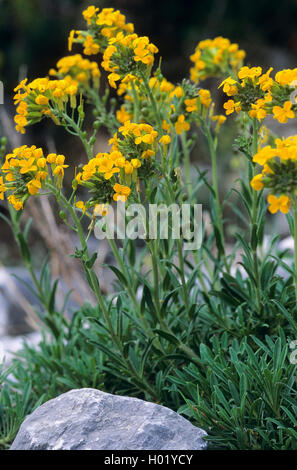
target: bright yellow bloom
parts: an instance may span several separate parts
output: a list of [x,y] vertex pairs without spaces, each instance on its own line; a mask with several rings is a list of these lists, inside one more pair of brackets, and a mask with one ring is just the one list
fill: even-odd
[[262,174],[259,174],[255,176],[254,177],[250,183],[250,184],[255,191],[258,191],[264,188],[264,185],[262,181]]
[[184,115],[180,115],[178,118],[177,122],[175,124],[176,133],[179,135],[182,134],[183,131],[188,131],[190,128],[190,124],[186,122],[185,121],[185,117]]
[[275,214],[279,209],[282,213],[286,214],[289,212],[291,203],[290,204],[290,200],[288,196],[282,195],[278,198],[274,195],[270,194],[267,199],[267,200],[269,204],[268,210],[273,214]]
[[47,105],[49,101],[49,100],[46,96],[42,95],[38,95],[35,100],[35,103],[39,105]]
[[226,115],[229,115],[232,114],[235,110],[237,113],[241,111],[240,102],[236,102],[236,103],[232,100],[228,100],[223,106],[226,111]]
[[230,77],[229,77],[223,81],[220,85],[219,88],[222,86],[223,86],[223,90],[227,95],[228,96],[233,96],[237,94],[238,93],[238,89],[236,85],[234,84],[238,83],[233,79]]
[[171,141],[171,137],[168,135],[163,135],[159,140],[159,142],[165,145],[168,145]]
[[16,211],[23,209],[23,202],[19,199],[14,196],[15,195],[10,195],[8,198],[8,202],[13,206]]
[[115,194],[114,193],[113,198],[115,201],[119,201],[126,202],[127,198],[130,194],[131,193],[131,189],[129,187],[125,186],[123,186],[117,183],[113,187]]
[[3,200],[4,198],[4,193],[7,189],[4,183],[3,177],[1,175],[0,178],[0,199]]
[[76,203],[76,207],[83,212],[83,214],[85,213],[86,209],[85,203],[83,201],[79,201]]
[[112,73],[108,75],[108,77],[109,83],[111,87],[116,88],[116,84],[115,82],[119,80],[121,79],[119,78],[121,78],[119,74],[115,73]]
[[131,162],[132,167],[135,169],[140,168],[141,166],[141,161],[138,159],[132,159]]
[[294,118],[295,116],[294,111],[290,108],[292,108],[292,104],[290,101],[286,101],[283,106],[283,107],[278,106],[274,106],[273,109],[274,118],[280,122],[281,123],[285,123],[290,119]]
[[186,111],[190,113],[198,110],[197,103],[197,99],[195,98],[193,99],[186,99],[184,102],[186,106]]
[[262,68],[260,67],[254,67],[250,68],[246,66],[243,66],[238,73],[238,78],[242,80],[250,78],[253,81],[258,77],[260,76],[262,72]]
[[41,187],[41,182],[37,179],[33,179],[27,183],[27,185],[28,191],[30,195],[34,195],[38,193],[38,192]]
[[94,40],[92,36],[90,35],[88,35],[85,40],[84,45],[84,54],[89,55],[94,55],[99,53],[100,48],[98,44],[94,42]]
[[88,8],[84,10],[82,14],[83,14],[84,19],[86,20],[88,25],[92,24],[91,23],[91,20],[96,14],[99,10],[99,8],[97,8],[94,6],[89,6]]

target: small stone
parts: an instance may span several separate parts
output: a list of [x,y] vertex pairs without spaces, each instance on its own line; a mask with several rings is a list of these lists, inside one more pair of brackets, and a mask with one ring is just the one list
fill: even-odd
[[206,442],[203,438],[207,432],[193,425],[187,420],[173,411],[165,407],[135,398],[112,395],[98,390],[85,388],[85,389],[72,390],[49,401],[36,409],[23,423],[12,445],[10,450],[205,450],[207,446]]

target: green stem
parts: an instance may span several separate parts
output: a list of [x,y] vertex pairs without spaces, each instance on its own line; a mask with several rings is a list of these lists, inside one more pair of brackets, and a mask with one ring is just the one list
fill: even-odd
[[156,119],[157,126],[158,130],[159,136],[161,136],[163,132],[162,131],[162,123],[160,115],[157,104],[154,97],[151,89],[146,75],[144,74],[142,74],[143,83],[145,88],[147,92],[147,94],[151,102],[154,112]]
[[[96,296],[97,300],[107,324],[112,341],[117,348],[131,373],[133,375],[143,384],[143,389],[150,394],[153,399],[158,399],[158,396],[148,383],[145,378],[140,376],[129,359],[126,356],[120,339],[115,332],[110,315],[105,303],[100,287],[99,281],[95,273],[92,268],[89,268],[84,264],[85,269],[91,281],[91,287]],[[77,215],[75,210],[69,202],[63,195],[62,193],[58,193],[54,187],[50,185],[50,189],[52,189],[58,200],[60,200],[65,209],[67,209],[76,227],[82,249],[86,256],[89,257],[87,244],[85,238],[83,229],[80,220]]]
[[125,276],[128,281],[127,288],[128,293],[137,312],[144,326],[144,328],[149,337],[151,338],[154,336],[148,323],[144,315],[142,314],[139,301],[137,299],[136,295],[130,282],[130,278],[128,270],[125,265],[121,256],[118,248],[116,243],[114,239],[109,239],[109,243],[113,253],[115,257],[121,271]]
[[134,121],[135,123],[139,123],[139,104],[138,95],[135,86],[134,82],[132,80],[131,84],[133,97],[134,111]]
[[93,150],[91,145],[86,137],[86,132],[82,130],[78,124],[70,117],[69,117],[67,113],[63,112],[61,112],[61,117],[71,126],[75,133],[80,139],[86,151],[88,158],[89,159],[93,158]]
[[90,99],[90,100],[95,106],[95,107],[99,114],[102,119],[102,121],[103,125],[107,128],[111,135],[113,135],[117,129],[118,127],[118,122],[114,115],[110,112],[111,113],[108,113],[105,106],[97,92],[97,91],[91,88],[88,88],[88,92]]
[[190,155],[189,150],[187,145],[186,134],[185,132],[182,132],[181,136],[181,140],[184,158],[183,158],[185,173],[185,178],[186,186],[189,198],[191,201],[193,191],[191,179],[190,159]]
[[184,299],[185,304],[187,313],[189,314],[189,295],[185,278],[184,260],[183,255],[181,241],[180,239],[177,239],[177,244],[179,261],[179,265],[181,273],[181,279],[183,291]]
[[222,252],[225,267],[228,273],[230,269],[228,265],[226,256],[225,251],[225,244],[223,224],[223,218],[222,209],[220,203],[218,184],[217,171],[217,165],[216,146],[209,127],[205,125],[205,133],[208,143],[211,157],[212,175],[212,185],[214,193],[214,199],[216,211],[217,221],[217,227],[219,231],[223,253]]
[[[253,258],[254,270],[256,285],[256,298],[259,314],[262,310],[261,297],[261,288],[260,283],[259,268],[257,252],[257,247],[253,242],[252,250]],[[258,211],[258,199],[257,192],[253,190],[252,195],[252,208],[251,221],[252,227],[251,234],[255,233],[257,229]],[[253,155],[257,154],[258,148],[258,124],[256,119],[253,119]],[[253,178],[256,173],[256,165],[252,163],[253,167]]]
[[154,283],[154,292],[155,306],[159,322],[163,324],[163,320],[161,319],[160,306],[159,285],[159,281],[158,260],[158,241],[157,239],[155,240],[151,240],[149,243],[149,247],[151,255],[152,266]]

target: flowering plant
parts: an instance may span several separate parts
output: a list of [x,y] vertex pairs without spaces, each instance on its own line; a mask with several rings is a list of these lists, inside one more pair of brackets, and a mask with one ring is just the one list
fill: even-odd
[[[269,116],[283,125],[296,117],[297,103],[293,95],[297,87],[297,69],[279,71],[272,77],[272,67],[264,73],[261,67],[244,66],[245,52],[222,36],[200,42],[190,58],[192,65],[187,78],[175,85],[162,76],[161,61],[156,63],[157,48],[148,37],[138,36],[122,14],[112,8],[90,6],[83,13],[85,29],[71,31],[68,42],[70,55],[60,59],[45,78],[25,79],[15,88],[16,130],[25,135],[28,128],[48,117],[79,141],[85,151],[81,160],[75,168],[70,156],[47,152],[35,146],[23,145],[6,154],[4,139],[1,146],[0,199],[8,201],[12,227],[42,304],[47,323],[57,336],[68,327],[55,310],[55,285],[50,294],[44,290],[44,272],[39,280],[35,275],[26,234],[21,228],[21,213],[31,199],[48,194],[58,203],[61,220],[77,235],[80,245],[72,256],[81,261],[86,279],[96,298],[97,305],[87,317],[93,327],[80,333],[104,355],[102,370],[116,381],[119,377],[125,384],[124,390],[163,403],[165,393],[170,394],[170,405],[177,407],[177,388],[185,363],[189,364],[186,375],[209,363],[203,341],[213,342],[215,348],[225,352],[232,343],[232,358],[243,349],[252,357],[253,351],[244,339],[257,337],[252,348],[263,344],[266,333],[277,335],[281,327],[290,335],[297,309],[297,137],[277,138],[264,126],[264,119]],[[89,241],[98,222],[106,229],[108,213],[122,202],[128,208],[133,204],[192,205],[199,202],[201,186],[208,190],[210,224],[201,224],[202,244],[190,253],[186,251],[182,237],[151,237],[145,233],[141,255],[136,257],[135,240],[127,239],[120,246],[113,238],[108,240],[118,266],[110,265],[119,285],[114,295],[105,295],[94,267],[98,252],[90,253]],[[237,233],[234,248],[229,247],[226,217],[229,194],[222,199],[217,168],[217,152],[222,128],[233,117],[238,133],[234,149],[242,154],[243,172],[232,188],[245,210],[245,216],[233,203],[230,207],[246,226],[242,233]],[[294,266],[284,263],[285,254],[274,256],[275,239],[268,248],[264,244],[267,210],[274,215],[279,211],[286,215],[295,243]],[[209,150],[211,177],[191,164],[191,152],[198,138],[204,138]],[[219,79],[218,86],[227,97],[222,114],[216,107],[209,90],[199,84],[210,76]],[[102,126],[110,134],[108,151],[96,153],[97,133]],[[198,409],[210,430],[220,420],[199,402]],[[242,441],[257,448],[257,439],[243,427]],[[85,119],[88,106],[92,106],[94,118],[90,132]],[[100,81],[106,71],[108,84],[105,89]],[[289,275],[284,279],[277,273],[283,267]],[[66,173],[72,181],[71,189],[64,183]],[[231,394],[237,404],[236,392],[232,386]],[[248,387],[239,382],[240,393]],[[149,221],[144,214],[144,226],[148,227]],[[174,385],[168,385],[169,371]],[[244,338],[239,348],[238,338]],[[267,205],[264,197],[268,189]]]

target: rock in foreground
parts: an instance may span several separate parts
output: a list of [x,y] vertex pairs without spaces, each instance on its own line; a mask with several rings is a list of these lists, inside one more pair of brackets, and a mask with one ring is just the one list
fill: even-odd
[[202,450],[206,449],[206,443],[203,438],[206,432],[194,426],[187,420],[168,408],[138,399],[134,398],[111,395],[95,389],[80,389],[70,391],[54,399],[47,402],[35,410],[23,423],[15,440],[12,445],[11,450]]

